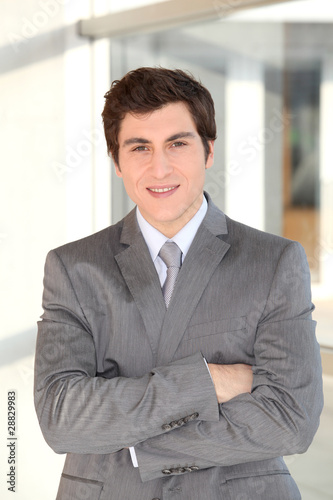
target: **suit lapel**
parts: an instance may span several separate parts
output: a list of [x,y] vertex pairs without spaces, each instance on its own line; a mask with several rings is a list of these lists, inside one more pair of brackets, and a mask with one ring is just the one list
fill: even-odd
[[184,334],[189,321],[200,299],[214,272],[228,250],[230,245],[217,236],[227,233],[227,228],[225,215],[215,207],[208,197],[209,206],[206,216],[195,237],[179,274],[172,298],[164,320],[158,348],[157,361],[157,365],[163,365],[171,361]]
[[130,245],[115,256],[115,257],[123,277],[141,314],[155,359],[159,336],[166,310],[158,276],[147,247],[136,220],[135,209],[124,219],[124,224],[120,240],[120,243]]

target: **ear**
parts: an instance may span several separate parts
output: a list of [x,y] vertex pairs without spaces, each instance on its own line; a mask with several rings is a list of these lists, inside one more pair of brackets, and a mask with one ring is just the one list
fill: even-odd
[[211,140],[209,142],[208,140],[209,148],[209,154],[206,162],[205,169],[208,169],[213,165],[214,161],[214,142],[215,141]]
[[117,176],[121,178],[122,178],[122,173],[120,167],[118,162],[117,164],[114,160],[115,171]]

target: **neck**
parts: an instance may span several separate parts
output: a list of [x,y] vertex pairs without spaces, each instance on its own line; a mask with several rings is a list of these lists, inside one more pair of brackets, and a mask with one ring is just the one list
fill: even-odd
[[194,217],[200,208],[202,204],[203,200],[203,193],[202,196],[198,197],[191,207],[190,207],[176,219],[170,221],[166,221],[156,220],[152,218],[141,212],[143,217],[145,218],[148,223],[164,235],[169,239],[173,237]]

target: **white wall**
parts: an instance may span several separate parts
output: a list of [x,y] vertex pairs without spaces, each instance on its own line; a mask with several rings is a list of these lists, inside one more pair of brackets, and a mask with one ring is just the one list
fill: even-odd
[[[0,32],[0,141],[1,160],[0,275],[1,282],[0,293],[1,315],[0,348],[0,499],[13,498],[13,493],[7,490],[6,476],[9,471],[7,440],[7,390],[17,390],[16,500],[54,500],[64,458],[57,455],[44,443],[38,424],[33,405],[33,357],[36,334],[36,322],[41,312],[43,268],[47,251],[66,242],[90,234],[110,223],[109,177],[110,163],[107,157],[100,115],[103,104],[103,96],[109,87],[109,65],[108,44],[104,40],[94,44],[77,37],[75,24],[78,19],[92,15],[89,0],[77,2],[69,0],[9,1],[1,1],[2,28]],[[106,2],[97,1],[95,13],[103,14]],[[93,77],[93,68],[98,69],[98,80]]]

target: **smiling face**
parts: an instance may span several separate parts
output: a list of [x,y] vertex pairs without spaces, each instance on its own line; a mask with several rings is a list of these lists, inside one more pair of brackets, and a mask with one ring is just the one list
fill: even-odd
[[124,185],[128,195],[139,208],[142,215],[151,225],[170,238],[176,234],[195,214],[202,204],[205,169],[212,167],[214,145],[213,141],[209,141],[210,151],[206,162],[204,147],[190,113],[185,104],[178,102],[166,105],[160,109],[145,115],[134,115],[127,113],[122,122],[118,138],[119,144],[119,160],[116,170],[117,175],[123,178]]

